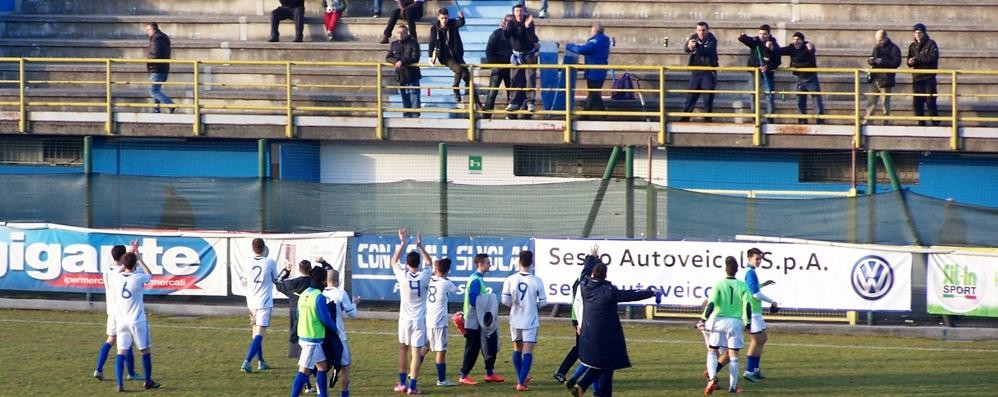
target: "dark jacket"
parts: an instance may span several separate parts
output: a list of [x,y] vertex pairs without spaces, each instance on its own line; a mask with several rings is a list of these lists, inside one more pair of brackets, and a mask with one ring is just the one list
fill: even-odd
[[302,0],[280,0],[280,4],[282,7],[293,8],[304,7],[306,1]]
[[[817,51],[808,50],[806,46],[809,42],[805,40],[799,48],[798,48],[793,45],[789,45],[780,49],[780,56],[790,56],[790,68],[816,68],[817,66],[815,53]],[[817,75],[813,72],[806,72],[794,71],[793,74],[801,79],[808,79]]]
[[[566,45],[566,50],[580,54],[585,56],[585,64],[590,65],[607,65],[610,52],[611,43],[609,38],[604,33],[598,33],[593,36],[583,45],[569,44]],[[587,69],[584,73],[585,79],[596,81],[605,81],[607,72],[607,69]]]
[[536,25],[532,23],[529,28],[524,26],[524,22],[519,22],[514,19],[508,24],[504,33],[510,41],[513,50],[526,53],[536,50],[539,40],[536,34],[535,29]]
[[[882,46],[878,44],[874,48],[870,58],[880,58],[881,62],[879,65],[869,62],[874,69],[895,69],[899,67],[901,63],[901,56],[899,47],[888,38],[886,43]],[[895,73],[871,73],[871,79],[877,86],[882,88],[895,86]]]
[[[772,42],[771,49],[766,48],[763,42],[757,37],[752,37],[742,34],[738,39],[741,43],[750,48],[750,53],[748,59],[747,66],[754,67],[761,67],[764,61],[768,71],[775,71],[781,64],[781,58],[778,53],[780,47],[776,39],[771,36],[769,41]],[[762,58],[760,61],[760,55]]]
[[[907,58],[914,59],[914,64],[911,68],[918,69],[938,69],[939,50],[935,41],[925,34],[924,39],[921,43],[917,42],[912,42],[909,47]],[[913,74],[912,81],[919,81],[934,78],[936,74]]]
[[497,28],[489,37],[485,51],[487,63],[492,64],[508,64],[512,55],[512,49],[510,41],[505,35],[502,29]]
[[428,48],[428,54],[432,58],[435,50],[438,50],[437,61],[444,62],[450,60],[455,60],[459,63],[464,64],[465,62],[463,58],[464,49],[459,29],[465,25],[465,20],[462,16],[457,19],[449,19],[445,29],[441,30],[438,23],[435,22],[430,28],[430,40]]
[[310,283],[310,278],[306,276],[297,277],[292,279],[287,279],[289,272],[281,270],[278,280],[275,284],[276,289],[287,296],[289,299],[290,326],[289,331],[289,342],[294,343],[298,343],[297,326],[297,305],[300,293],[309,287]]
[[[626,342],[617,311],[618,303],[642,300],[653,297],[654,293],[649,290],[619,290],[606,280],[594,280],[589,273],[584,275],[580,284],[583,302],[583,310],[582,329],[579,342],[579,356],[581,361],[590,366],[602,369],[619,369],[626,368],[631,366],[627,352]],[[586,259],[587,264],[591,259],[594,263],[596,258],[590,255]]]
[[404,66],[395,69],[396,80],[400,83],[408,83],[418,81],[421,77],[420,69],[415,64],[419,62],[420,58],[420,52],[419,45],[413,37],[409,36],[403,41],[396,40],[391,43],[389,52],[386,57],[386,61],[392,64],[393,68],[396,62],[401,61]]
[[[164,33],[158,30],[149,38],[148,57],[150,59],[171,59],[171,46],[169,37]],[[170,68],[170,63],[147,63],[147,70],[152,73],[168,73]]]
[[708,66],[715,67],[719,66],[717,48],[717,41],[715,37],[712,33],[708,32],[704,39],[700,40],[696,34],[691,35],[687,42],[690,40],[696,40],[697,44],[693,50],[689,50],[688,46],[684,46],[684,50],[689,55],[688,66]]

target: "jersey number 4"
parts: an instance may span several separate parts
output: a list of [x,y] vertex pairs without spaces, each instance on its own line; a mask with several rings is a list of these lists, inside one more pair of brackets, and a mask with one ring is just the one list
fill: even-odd
[[415,298],[417,298],[421,297],[421,293],[420,282],[417,280],[410,280],[409,282],[409,286],[410,290],[415,292]]

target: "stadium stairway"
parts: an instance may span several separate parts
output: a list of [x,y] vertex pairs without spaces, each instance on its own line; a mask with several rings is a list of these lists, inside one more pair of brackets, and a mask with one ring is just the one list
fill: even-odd
[[[899,0],[735,0],[701,1],[607,0],[568,2],[551,1],[548,19],[536,21],[542,41],[579,42],[586,38],[592,19],[602,20],[617,43],[610,60],[617,64],[682,65],[687,59],[680,46],[698,20],[708,20],[720,42],[721,65],[739,66],[745,63],[745,48],[734,40],[738,32],[753,33],[760,23],[772,24],[775,36],[784,44],[794,31],[802,31],[818,46],[820,67],[863,67],[873,45],[872,32],[885,27],[903,51],[910,39],[910,25],[916,21],[926,23],[933,38],[941,45],[941,68],[998,70],[998,29],[990,23],[998,14],[992,0],[938,0],[913,4]],[[0,15],[0,55],[16,57],[83,57],[144,58],[147,45],[142,24],[155,19],[174,40],[174,58],[212,60],[260,60],[383,61],[387,46],[376,44],[386,20],[370,18],[371,2],[353,1],[338,29],[336,42],[324,42],[319,7],[309,4],[305,43],[268,43],[264,41],[269,28],[269,10],[277,4],[276,0],[157,1],[149,0],[72,1],[21,0],[16,14]],[[459,2],[469,19],[462,33],[469,63],[479,63],[488,36],[514,1],[474,1]],[[283,83],[283,67],[228,68],[213,65],[203,79],[220,84]],[[338,67],[332,75],[328,69],[297,67],[295,77],[298,83],[329,84],[330,79],[361,84],[375,84],[374,71]],[[439,86],[422,99],[429,106],[454,107],[451,90],[452,74],[447,68],[424,68],[422,86]],[[67,80],[102,75],[103,67],[47,64],[31,66],[29,79]],[[333,93],[302,89],[300,94],[318,102],[371,97],[356,89],[339,89]],[[39,84],[31,86],[38,94],[59,97],[59,89],[74,97],[86,94],[92,88],[95,98],[103,98],[100,87],[68,88]],[[994,80],[986,77],[961,76],[962,93],[993,93]],[[446,7],[456,16],[457,2],[429,0],[418,33],[424,37],[438,7]],[[831,91],[851,91],[851,80],[842,76],[822,75],[823,89]],[[119,68],[127,80],[145,80],[141,65],[123,65]],[[244,90],[239,99],[266,102],[273,96],[261,90]],[[739,88],[744,76],[736,73],[722,75],[722,84]],[[170,81],[190,81],[189,68],[177,65]],[[781,89],[792,89],[793,76],[782,72],[777,79]],[[0,63],[0,71],[8,81],[16,68],[10,63]],[[670,80],[668,89],[683,89],[684,74]],[[170,94],[190,98],[189,89],[166,87]],[[657,76],[640,73],[646,87],[657,83]],[[731,95],[721,95],[721,107],[735,102]],[[477,75],[476,84],[487,85],[487,72]],[[682,94],[673,94],[666,103],[682,102]],[[287,38],[291,23],[284,21],[280,27]],[[214,89],[217,96],[233,90],[221,87]],[[904,92],[909,77],[899,74]],[[832,98],[828,102],[848,102],[848,98]],[[907,100],[896,100],[895,110],[904,105]],[[987,101],[981,100],[981,111],[988,111]],[[941,75],[941,91],[949,78]],[[395,6],[385,0],[385,12]],[[388,69],[386,84],[394,82]],[[527,7],[537,7],[537,1],[529,1]],[[5,86],[2,95],[9,96],[9,86]],[[424,62],[429,60],[423,43]],[[398,102],[397,94],[388,100]],[[975,102],[971,97],[960,102]]]

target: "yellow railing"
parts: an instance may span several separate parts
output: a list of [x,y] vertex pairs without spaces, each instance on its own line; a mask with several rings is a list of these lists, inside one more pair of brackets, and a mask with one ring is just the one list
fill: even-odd
[[[386,139],[385,112],[445,113],[468,119],[467,140],[477,141],[478,119],[507,116],[540,117],[563,121],[565,143],[575,142],[576,118],[599,118],[607,120],[656,123],[658,144],[671,144],[669,121],[687,117],[708,117],[722,119],[747,119],[751,122],[754,145],[765,145],[763,121],[770,118],[845,122],[852,126],[853,142],[858,147],[863,145],[863,126],[867,121],[948,122],[951,149],[959,149],[961,125],[998,122],[998,117],[986,115],[965,116],[960,106],[989,101],[998,96],[991,87],[998,82],[998,71],[952,70],[889,70],[900,75],[930,73],[944,77],[935,96],[950,101],[938,116],[878,115],[864,116],[866,99],[872,96],[911,97],[929,95],[904,92],[870,93],[865,78],[870,69],[836,68],[798,69],[818,73],[825,84],[844,87],[838,90],[824,90],[818,93],[783,90],[768,93],[760,86],[758,69],[746,67],[719,67],[608,65],[469,65],[474,76],[461,107],[406,109],[392,107],[385,103],[385,95],[395,95],[399,87],[392,76],[391,65],[371,62],[232,61],[118,59],[55,58],[0,58],[0,66],[16,65],[17,80],[0,80],[0,84],[17,86],[17,101],[0,102],[0,108],[17,106],[19,132],[28,132],[28,112],[42,108],[96,108],[105,113],[104,133],[114,134],[115,110],[125,108],[152,108],[154,104],[125,99],[128,87],[148,87],[150,83],[140,66],[150,62],[172,64],[171,80],[161,83],[166,87],[189,90],[177,104],[161,106],[171,110],[190,110],[193,115],[192,134],[203,134],[203,115],[237,111],[285,116],[285,136],[295,137],[295,118],[304,115],[360,115],[376,117],[375,138]],[[582,76],[562,80],[556,87],[538,88],[494,88],[483,82],[494,68],[547,70],[569,76],[592,69],[608,69],[637,76],[641,86],[628,90],[639,98],[638,102],[615,106],[613,110],[574,109],[575,96],[584,97],[590,90],[581,82]],[[537,96],[550,92],[562,97],[555,109],[540,109],[533,112],[475,108],[473,98],[482,97],[494,90],[512,92],[534,90]],[[827,98],[848,98],[848,109],[823,114],[765,113],[761,110],[767,95],[782,96],[799,94],[818,95]],[[749,99],[752,112],[684,112],[667,99],[681,100],[691,93],[708,93]],[[727,89],[691,90],[685,88],[689,72],[718,72],[740,76],[735,80],[748,80],[750,84],[720,81]],[[32,97],[60,97],[57,91],[49,93],[31,87],[93,87],[94,93],[65,95],[61,98],[80,96],[88,100],[36,100]],[[49,71],[42,66],[58,69],[57,65],[72,65],[66,70],[80,75],[77,80],[32,79],[34,75]],[[450,91],[452,87],[421,85],[420,90]],[[960,86],[986,87],[985,92],[962,92]],[[973,77],[980,81],[965,82],[957,77]],[[776,73],[783,75],[796,70],[781,69]],[[611,90],[606,83],[600,91],[606,93]],[[907,89],[906,84],[898,84],[898,91]],[[103,86],[103,92],[96,94],[96,86]],[[657,101],[657,106],[650,108],[649,101]],[[351,100],[350,95],[359,95],[358,100]],[[425,71],[432,66],[420,65]]]

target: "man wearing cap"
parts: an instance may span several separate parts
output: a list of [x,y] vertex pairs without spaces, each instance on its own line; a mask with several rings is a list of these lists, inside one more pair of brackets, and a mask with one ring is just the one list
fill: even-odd
[[[917,22],[913,27],[913,36],[915,41],[909,45],[907,59],[907,65],[915,69],[938,69],[939,50],[935,41],[930,38],[925,25]],[[937,86],[936,75],[927,73],[913,74],[913,106],[915,115],[920,117],[925,115],[925,106],[927,102],[929,116],[934,117],[938,116],[937,97],[936,98]],[[919,120],[917,125],[926,126],[925,120]],[[941,122],[933,119],[932,126],[938,126]]]
[[[800,32],[795,32],[792,37],[791,45],[780,48],[780,55],[785,55],[790,57],[791,61],[790,66],[793,68],[816,68],[816,50],[814,46],[811,42],[805,40],[804,34]],[[824,113],[823,99],[820,93],[820,83],[816,72],[793,71],[793,73],[797,78],[796,90],[801,93],[797,96],[798,101],[797,106],[800,114],[807,114],[807,96],[806,92],[812,92],[817,93],[812,95],[816,103],[816,114],[820,115]],[[798,124],[807,124],[807,118],[798,119]],[[823,124],[823,120],[817,117],[816,124]]]
[[[899,47],[890,40],[885,30],[878,30],[875,35],[875,39],[877,44],[867,62],[875,69],[896,69],[901,65],[900,51]],[[871,93],[868,99],[865,118],[869,118],[873,112],[879,99],[883,97],[882,111],[884,116],[890,116],[890,105],[891,99],[890,94],[895,84],[895,73],[871,73],[870,77],[871,89]],[[886,125],[888,121],[883,119],[882,124]],[[873,94],[874,90],[877,94]]]

